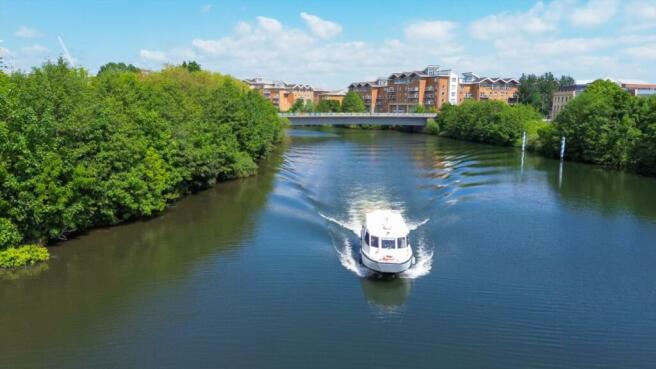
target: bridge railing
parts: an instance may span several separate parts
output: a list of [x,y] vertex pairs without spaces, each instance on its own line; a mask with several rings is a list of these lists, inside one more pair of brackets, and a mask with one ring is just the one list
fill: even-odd
[[288,118],[301,117],[315,117],[319,118],[324,117],[381,117],[406,118],[432,118],[436,117],[437,113],[279,113],[279,116]]

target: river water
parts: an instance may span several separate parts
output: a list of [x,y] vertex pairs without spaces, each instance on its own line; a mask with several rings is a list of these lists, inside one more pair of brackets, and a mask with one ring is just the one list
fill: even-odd
[[[255,177],[223,183],[178,202],[158,218],[94,231],[50,248],[53,258],[48,264],[16,274],[0,273],[0,368],[534,368],[656,368],[656,180],[579,164],[554,161],[511,149],[390,131],[290,130],[288,139]],[[357,262],[358,242],[356,233],[366,211],[377,208],[400,209],[414,230],[410,236],[418,258],[417,266],[395,279],[371,278]]]

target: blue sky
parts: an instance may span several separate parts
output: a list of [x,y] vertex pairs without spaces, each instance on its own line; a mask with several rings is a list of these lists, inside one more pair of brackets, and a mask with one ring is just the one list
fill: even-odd
[[130,1],[116,0],[94,1],[0,1],[0,55],[10,69],[27,69],[67,53],[74,63],[95,72],[100,65],[110,61],[124,61],[147,69],[160,69],[162,65],[191,59],[199,61],[204,68],[244,78],[257,76],[313,84],[319,87],[343,88],[352,81],[372,79],[392,72],[418,69],[433,63],[458,72],[474,71],[482,75],[517,77],[523,72],[569,74],[578,79],[608,77],[656,82],[656,0],[466,1],[300,1]]

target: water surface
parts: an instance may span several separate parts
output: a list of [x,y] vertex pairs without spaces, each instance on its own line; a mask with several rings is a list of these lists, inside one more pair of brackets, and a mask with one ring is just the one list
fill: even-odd
[[[574,163],[566,164],[513,150],[393,131],[327,130],[292,130],[285,145],[265,164],[257,177],[223,183],[178,202],[161,217],[108,229],[97,230],[54,247],[52,262],[20,275],[0,274],[0,368],[611,368],[656,368],[656,180]],[[366,210],[383,207],[399,209],[414,229],[410,236],[418,256],[418,264],[398,278],[388,281],[369,276],[357,262],[357,234]]]

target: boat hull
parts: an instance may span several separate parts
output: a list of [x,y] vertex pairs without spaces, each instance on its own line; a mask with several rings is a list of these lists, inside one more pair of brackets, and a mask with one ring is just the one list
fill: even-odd
[[394,274],[401,273],[405,271],[410,268],[413,264],[414,256],[410,257],[407,261],[399,263],[389,263],[377,261],[373,260],[366,255],[366,253],[361,251],[361,256],[362,264],[369,269],[381,273],[390,274]]

